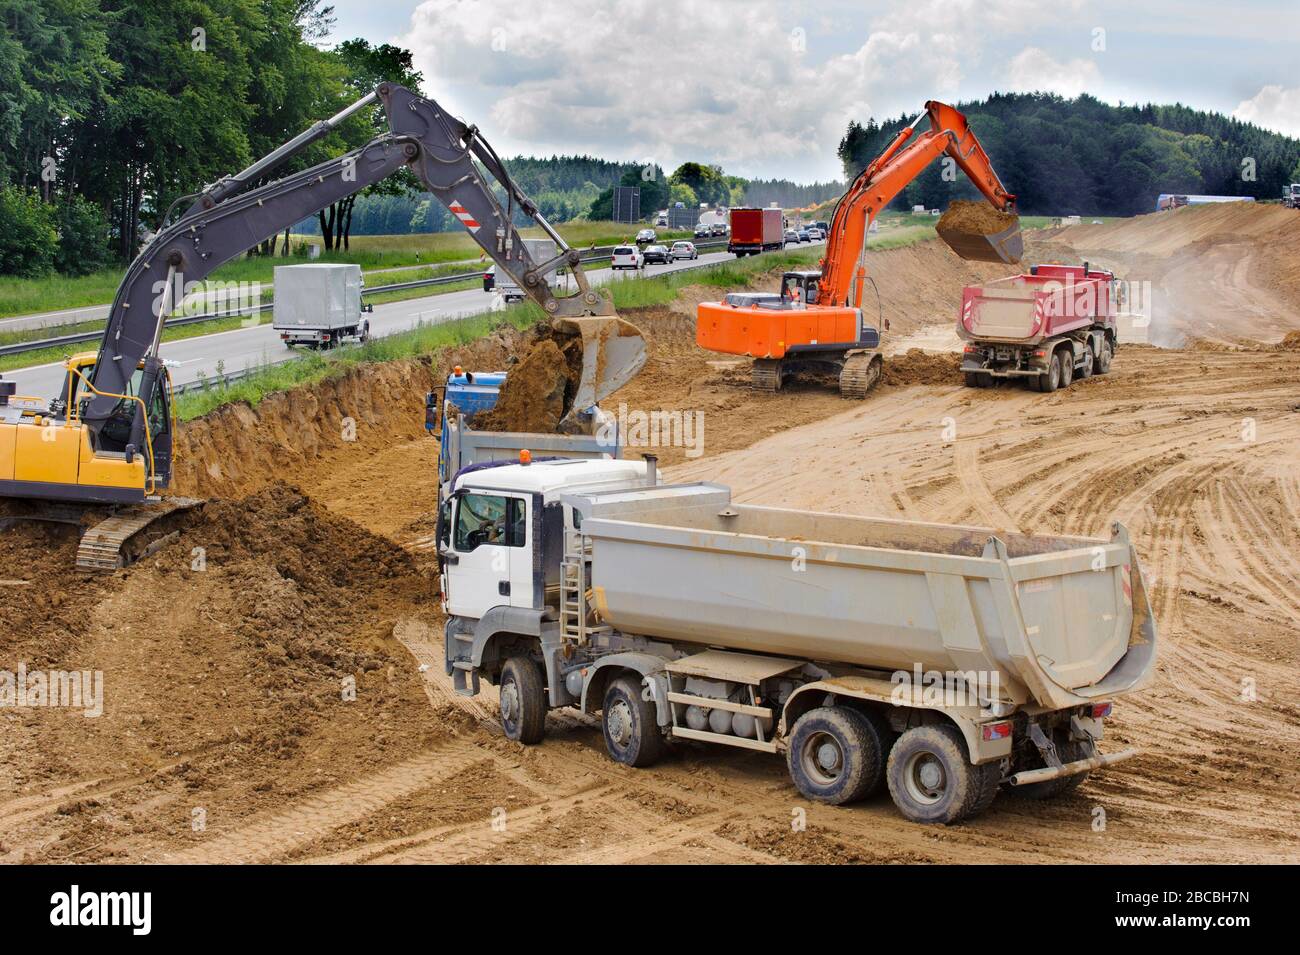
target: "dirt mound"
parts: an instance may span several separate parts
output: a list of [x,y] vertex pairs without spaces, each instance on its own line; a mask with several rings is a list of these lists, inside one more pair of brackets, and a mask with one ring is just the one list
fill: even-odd
[[1280,206],[1254,203],[1220,203],[1183,207],[1172,211],[1158,212],[1097,225],[1070,226],[1056,232],[1056,239],[1075,248],[1137,253],[1163,257],[1174,254],[1193,244],[1259,240],[1270,237],[1286,240],[1295,234],[1296,213]]
[[978,235],[993,235],[1012,227],[1019,221],[1017,215],[1000,211],[985,201],[953,200],[939,220],[936,227],[940,232],[949,231]]
[[[229,828],[239,818],[371,766],[408,757],[441,736],[405,650],[392,636],[396,620],[430,613],[431,581],[403,549],[335,516],[291,487],[276,484],[246,499],[209,502],[176,542],[141,564],[94,582],[95,594],[67,595],[81,623],[69,639],[66,604],[23,613],[34,644],[59,647],[59,666],[104,672],[104,714],[95,720],[59,709],[35,713],[7,727],[0,748],[18,791],[90,777],[118,780],[110,796],[92,797],[88,810],[38,822],[63,826],[62,836],[31,857],[42,861],[141,858],[133,849],[203,841],[191,825],[191,812],[199,806],[212,829]],[[117,846],[107,854],[97,848],[108,840]]]
[[899,386],[922,385],[951,385],[960,382],[961,355],[947,352],[929,352],[913,347],[903,355],[886,358],[883,371],[882,384]]
[[548,433],[555,432],[566,410],[568,399],[575,389],[581,370],[581,351],[572,345],[566,350],[550,336],[543,336],[530,345],[521,359],[510,367],[508,377],[501,387],[495,407],[474,416],[472,426],[486,431]]
[[1293,331],[1284,336],[1283,340],[1276,346],[1278,350],[1289,351],[1300,351],[1300,331]]

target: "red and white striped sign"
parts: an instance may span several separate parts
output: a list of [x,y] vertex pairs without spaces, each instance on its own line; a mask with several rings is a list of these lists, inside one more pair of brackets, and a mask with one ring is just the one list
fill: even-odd
[[478,231],[480,227],[480,223],[474,219],[472,215],[457,201],[453,200],[449,206],[449,210],[456,216],[467,229],[473,233]]

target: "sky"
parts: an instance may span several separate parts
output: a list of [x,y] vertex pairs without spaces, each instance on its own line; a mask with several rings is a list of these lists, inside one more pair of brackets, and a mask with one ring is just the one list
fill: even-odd
[[1072,97],[1083,91],[1110,103],[1177,103],[1230,115],[1300,137],[1300,58],[1297,54],[1295,0],[1252,0],[1226,5],[1219,0],[822,0],[523,0],[332,0],[337,21],[330,40],[360,37],[407,47],[425,78],[425,93],[480,129],[501,155],[591,154],[602,158],[658,164],[670,170],[686,159],[720,164],[728,174],[809,182],[842,176],[835,150],[849,120],[916,115],[928,98],[951,102],[981,98],[995,91],[1049,91]]

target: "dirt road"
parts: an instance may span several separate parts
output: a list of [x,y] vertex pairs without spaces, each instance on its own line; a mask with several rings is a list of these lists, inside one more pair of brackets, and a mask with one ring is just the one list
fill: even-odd
[[[184,491],[231,498],[196,515],[177,543],[133,569],[56,588],[39,586],[43,567],[71,565],[71,542],[45,531],[9,531],[0,541],[0,580],[27,582],[0,591],[4,659],[105,672],[105,714],[97,720],[66,712],[0,710],[0,861],[671,862],[977,862],[1300,861],[1300,710],[1296,704],[1300,556],[1300,352],[1272,344],[1299,324],[1295,310],[1271,307],[1220,336],[1187,350],[1122,347],[1111,375],[1047,396],[1012,387],[977,392],[957,386],[953,355],[918,351],[891,355],[888,383],[856,407],[809,383],[779,397],[750,394],[746,367],[695,349],[690,294],[676,308],[635,315],[652,340],[648,370],[608,405],[704,411],[704,454],[662,449],[671,477],[723,479],[746,501],[1070,533],[1102,534],[1111,520],[1123,521],[1136,538],[1154,594],[1163,646],[1153,688],[1118,705],[1109,745],[1140,746],[1141,758],[1092,776],[1076,794],[1047,805],[1000,797],[988,814],[956,827],[908,825],[886,798],[839,810],[800,800],[778,758],[687,745],[649,772],[610,763],[595,723],[568,711],[553,715],[544,745],[519,748],[498,734],[491,692],[470,700],[453,695],[444,674],[430,550],[433,444],[421,434],[422,393],[439,369],[411,362],[227,414],[190,430]],[[984,276],[932,245],[873,258],[899,341],[940,342],[960,284]],[[1116,224],[1089,250],[1074,229],[1029,244],[1043,258],[1070,249],[1168,277],[1160,258]],[[1286,262],[1249,240],[1250,224],[1238,229],[1253,265],[1222,272],[1223,296],[1255,296]],[[504,360],[508,340],[475,344],[457,359],[478,368]],[[354,420],[353,440],[340,439],[342,418]],[[301,492],[277,485],[286,473]]]

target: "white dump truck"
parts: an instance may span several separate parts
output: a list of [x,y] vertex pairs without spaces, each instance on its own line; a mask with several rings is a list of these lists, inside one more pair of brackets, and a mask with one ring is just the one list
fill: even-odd
[[917,822],[949,823],[979,813],[1005,785],[1042,798],[1071,789],[1090,771],[1134,755],[1133,749],[1102,755],[1097,749],[1114,697],[1139,688],[1154,666],[1157,632],[1134,549],[1121,525],[1106,540],[999,533],[989,529],[897,521],[735,504],[728,488],[711,483],[659,484],[653,460],[586,460],[488,464],[461,472],[439,511],[438,535],[448,674],[461,694],[478,694],[483,679],[499,688],[501,722],[508,738],[531,744],[542,740],[547,709],[567,707],[602,715],[605,744],[612,759],[633,766],[649,766],[669,744],[710,743],[784,755],[795,786],[809,799],[842,805],[888,788],[901,813]]
[[359,265],[319,263],[274,267],[273,327],[285,344],[329,349],[345,342],[366,342],[369,337],[369,321],[366,315],[372,309],[362,303],[363,276]]

